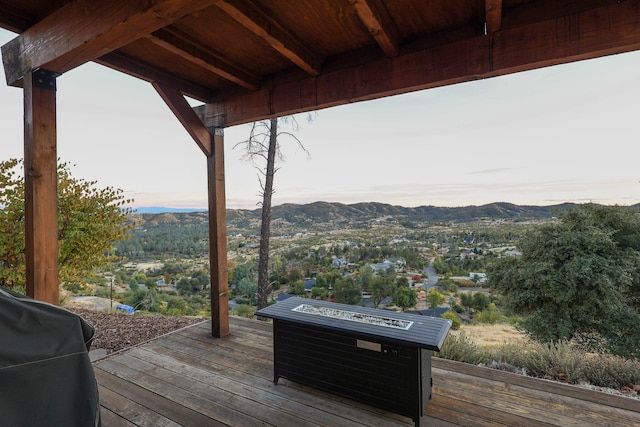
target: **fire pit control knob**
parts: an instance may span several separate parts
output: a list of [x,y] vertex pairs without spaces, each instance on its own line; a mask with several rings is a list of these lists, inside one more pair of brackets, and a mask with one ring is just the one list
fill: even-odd
[[383,352],[383,353],[398,357],[399,352],[398,349],[394,347],[384,345],[382,350]]

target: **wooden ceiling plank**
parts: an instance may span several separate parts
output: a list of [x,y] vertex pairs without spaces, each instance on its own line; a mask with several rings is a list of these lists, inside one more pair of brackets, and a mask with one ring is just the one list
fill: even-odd
[[490,35],[501,30],[502,26],[502,0],[485,0],[485,12],[486,16],[485,20],[486,24],[486,31],[488,35]]
[[[466,81],[489,72],[490,66],[488,61],[489,41],[484,35],[455,42],[436,48],[404,54],[391,58],[383,57],[355,67],[326,71],[321,75],[282,84],[272,88],[235,96],[219,102],[211,102],[194,109],[206,126],[231,126],[274,117],[309,111],[423,89]],[[466,51],[466,55],[459,54]]]
[[179,56],[185,60],[201,67],[208,71],[249,90],[257,90],[259,87],[259,78],[250,74],[231,64],[219,56],[210,54],[197,46],[172,33],[171,31],[160,30],[153,33],[148,37],[150,41],[158,46]]
[[35,20],[35,17],[29,16],[2,2],[0,2],[0,15],[2,18],[2,27],[12,32],[19,33],[30,27]]
[[320,59],[315,56],[311,50],[302,45],[295,36],[288,31],[284,26],[277,22],[250,0],[216,0],[214,4],[243,26],[257,36],[264,40],[277,51],[293,63],[310,75],[315,76],[320,74]]
[[404,53],[396,57],[370,61],[354,67],[325,71],[320,76],[286,82],[248,94],[241,94],[195,108],[196,112],[207,127],[225,127],[275,117],[393,95],[554,65],[640,49],[640,1],[609,4],[569,16],[564,16],[513,28],[503,28],[494,40],[484,36],[473,36],[445,44]]
[[168,73],[159,70],[146,64],[134,60],[122,54],[116,52],[112,52],[97,59],[94,62],[135,77],[148,82],[156,82],[165,86],[180,88],[178,89],[186,95],[202,102],[206,102],[212,99],[212,92],[207,88],[187,80],[182,79]]
[[211,5],[211,0],[112,0],[108,1],[79,0],[69,2],[42,20],[2,47],[2,53],[7,83],[15,86],[27,73],[40,67],[60,74],[108,53],[175,21],[180,18]]
[[384,4],[377,0],[349,0],[356,11],[360,19],[367,28],[372,36],[386,55],[390,57],[397,56],[399,52],[400,38],[398,29],[388,12]]
[[195,113],[182,94],[179,90],[173,87],[153,82],[153,86],[189,134],[207,157],[211,155],[212,151],[211,140],[211,135],[200,119]]

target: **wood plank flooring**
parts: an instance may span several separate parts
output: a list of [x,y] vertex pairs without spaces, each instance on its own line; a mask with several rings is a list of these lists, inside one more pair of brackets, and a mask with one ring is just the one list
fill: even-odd
[[[230,321],[231,336],[219,339],[210,337],[210,321],[177,331],[141,345],[96,361],[93,366],[100,388],[102,427],[139,426],[237,426],[241,427],[264,426],[290,427],[309,426],[374,426],[405,427],[415,425],[411,419],[323,392],[282,379],[275,385],[273,379],[272,327],[269,323],[233,317]],[[640,425],[640,401],[571,386],[441,359],[433,358],[433,397],[420,424],[424,426],[626,426]]]

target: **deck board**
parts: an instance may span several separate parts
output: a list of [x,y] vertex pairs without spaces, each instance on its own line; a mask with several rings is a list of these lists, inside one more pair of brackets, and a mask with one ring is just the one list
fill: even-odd
[[[282,379],[273,384],[272,328],[270,323],[231,317],[231,336],[220,338],[210,337],[210,322],[204,322],[166,335],[136,347],[106,357],[93,363],[99,385],[103,427],[161,426],[350,426],[413,427],[412,419]],[[433,398],[428,404],[420,425],[438,427],[470,426],[589,426],[640,425],[640,401],[576,387],[465,364],[433,358]]]

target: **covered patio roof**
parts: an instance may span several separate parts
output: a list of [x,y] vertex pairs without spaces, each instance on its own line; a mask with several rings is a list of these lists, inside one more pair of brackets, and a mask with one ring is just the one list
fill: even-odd
[[[303,0],[116,0],[105,2],[86,0],[0,0],[0,26],[19,35],[1,48],[7,84],[23,87],[25,103],[26,234],[27,288],[29,295],[50,302],[58,302],[56,176],[55,78],[90,60],[151,83],[208,158],[213,336],[228,335],[224,167],[224,127],[306,111],[512,73],[530,69],[640,49],[640,0],[587,0]],[[203,103],[193,109],[185,96]]]

